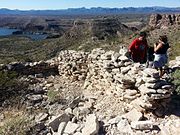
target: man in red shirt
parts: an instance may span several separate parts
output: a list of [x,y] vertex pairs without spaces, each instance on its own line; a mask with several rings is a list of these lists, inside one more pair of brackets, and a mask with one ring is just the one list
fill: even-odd
[[146,38],[147,34],[144,32],[140,32],[139,37],[133,40],[133,41],[129,47],[128,49],[131,55],[132,60],[135,62],[145,63],[147,58],[147,52],[148,46]]

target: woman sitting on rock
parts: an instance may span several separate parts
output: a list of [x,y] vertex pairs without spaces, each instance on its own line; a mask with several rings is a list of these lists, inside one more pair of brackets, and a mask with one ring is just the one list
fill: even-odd
[[167,51],[170,46],[169,45],[168,40],[166,35],[161,36],[159,38],[159,42],[155,44],[154,45],[155,58],[154,59],[154,66],[155,68],[160,70],[160,77],[162,77],[164,73],[163,68],[167,62],[168,60]]

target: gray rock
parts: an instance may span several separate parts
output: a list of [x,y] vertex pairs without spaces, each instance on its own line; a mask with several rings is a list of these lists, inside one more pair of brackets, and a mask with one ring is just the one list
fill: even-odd
[[162,107],[157,107],[159,108],[155,109],[154,114],[159,117],[160,117],[164,116],[165,112],[166,111],[164,107],[160,106]]
[[130,125],[127,119],[121,119],[121,121],[119,121],[118,125],[117,123],[117,128],[121,134],[132,134],[131,126]]
[[79,96],[77,97],[69,103],[69,107],[73,109],[74,108],[77,106],[81,99],[81,97]]
[[38,78],[43,78],[43,74],[41,73],[37,74],[35,74],[35,77]]
[[71,122],[68,122],[65,128],[64,133],[70,134],[74,134],[75,132],[79,127],[79,125]]
[[46,128],[45,124],[41,122],[39,123],[38,123],[31,127],[34,133],[34,134],[38,134],[38,133]]
[[54,84],[55,91],[56,89],[57,91],[63,86],[60,84]]
[[122,74],[126,74],[131,68],[129,66],[127,67],[121,67],[121,72]]
[[84,135],[80,132],[77,132],[72,135]]
[[71,108],[67,108],[66,110],[65,108],[65,113],[68,114],[73,114],[73,112]]
[[157,78],[161,77],[159,75],[159,71],[155,70],[157,69],[149,68],[145,68],[143,72],[143,76],[144,75],[148,77],[149,76],[150,77]]
[[49,127],[51,127],[53,130],[54,131],[56,132],[58,129],[60,123],[63,122],[68,122],[70,119],[69,115],[65,114],[62,114],[50,120],[49,125],[48,123]]
[[134,121],[138,121],[142,119],[143,118],[143,114],[135,109],[132,110],[122,116],[123,117],[128,119],[130,123],[131,122]]
[[137,94],[133,96],[130,96],[125,94],[123,97],[124,100],[126,100],[126,99],[131,101],[135,99],[139,96],[141,95],[139,94]]
[[57,134],[60,135],[62,135],[68,122],[61,122],[59,125]]
[[161,89],[157,89],[157,93],[161,94],[165,94],[173,92],[171,90]]
[[116,74],[119,73],[120,73],[120,72],[119,68],[114,68],[116,69],[112,69],[112,72]]
[[120,56],[118,59],[125,62],[130,60],[127,58],[129,57],[124,56]]
[[176,59],[176,61],[180,61],[180,56],[177,56]]
[[38,114],[36,117],[35,115],[35,120],[37,123],[45,120],[48,118],[48,114],[46,113],[42,113]]
[[106,52],[106,53],[101,55],[101,59],[104,60],[111,60],[111,57],[112,53],[110,52]]
[[138,88],[141,94],[143,95],[147,94],[156,93],[156,90],[154,89],[148,88],[144,85],[146,84],[143,84]]
[[116,62],[118,59],[120,55],[119,53],[116,53],[112,54],[111,58],[113,62]]
[[96,116],[94,115],[96,114],[91,114],[87,117],[86,121],[85,126],[82,130],[82,134],[85,135],[96,135],[98,132],[99,128],[99,124]]
[[173,86],[171,85],[166,85],[162,86],[162,89],[164,89],[168,90],[173,89]]
[[155,83],[160,80],[159,79],[159,78],[148,77],[144,77],[142,78],[144,82],[151,83]]
[[128,52],[127,48],[126,48],[122,46],[121,47],[119,51],[119,54],[123,56],[127,56],[126,55]]
[[135,90],[127,89],[125,93],[125,94],[129,96],[133,96],[137,94],[138,94],[137,90]]
[[162,94],[156,93],[158,94],[150,94],[149,96],[151,100],[165,99],[170,97],[172,95],[168,93],[166,94]]
[[26,98],[29,98],[27,99],[31,101],[29,102],[35,102],[33,103],[41,102],[43,99],[42,95],[30,95]]
[[149,121],[133,121],[132,123],[131,121],[131,126],[133,129],[140,130],[152,130],[153,128],[153,124],[154,126],[153,122]]
[[131,85],[135,85],[135,80],[132,76],[128,75],[126,75],[121,78],[121,82],[124,84]]
[[106,126],[119,123],[123,118],[120,116],[116,116],[116,117],[111,119],[107,122]]
[[138,87],[145,83],[142,78],[136,78],[136,81],[135,86]]
[[155,83],[148,83],[144,84],[146,85],[146,87],[154,89],[158,89],[162,87],[163,86],[168,84],[166,81],[162,80],[159,81]]

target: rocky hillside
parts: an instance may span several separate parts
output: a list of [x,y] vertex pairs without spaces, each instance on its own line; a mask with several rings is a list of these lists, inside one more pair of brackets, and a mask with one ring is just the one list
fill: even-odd
[[165,27],[164,28],[169,26],[176,25],[180,25],[180,14],[154,14],[150,16],[150,18],[149,25],[153,27],[154,28],[161,28]]
[[[50,60],[31,63],[14,63],[7,65],[1,65],[1,71],[16,72],[22,77],[18,78],[23,82],[28,82],[29,84],[25,91],[21,95],[20,100],[26,111],[16,111],[13,115],[17,116],[13,120],[8,109],[10,103],[12,102],[6,97],[1,104],[0,134],[12,134],[16,133],[42,135],[54,135],[58,134],[69,135],[104,135],[133,134],[145,134],[149,135],[154,134],[161,135],[166,134],[168,135],[180,133],[180,119],[177,112],[180,110],[178,102],[173,103],[174,84],[170,80],[169,72],[160,79],[159,74],[155,69],[148,68],[138,63],[134,63],[127,58],[126,51],[121,48],[119,52],[109,51],[105,51],[100,48],[87,52],[73,51],[71,50],[61,51],[58,56]],[[180,66],[180,59],[178,56],[174,61],[170,62],[170,66],[171,72],[177,71]],[[22,126],[26,127],[19,130],[18,126]]]
[[170,45],[169,53],[170,59],[174,59],[175,57],[180,55],[180,48],[179,50],[180,44],[180,14],[154,14],[150,16],[149,24],[147,32],[148,31],[149,31],[148,42],[150,46],[153,46],[154,43],[159,41],[158,40],[160,35],[167,35],[168,39],[168,41]]
[[109,18],[99,18],[101,19],[83,20],[75,20],[73,25],[70,31],[67,32],[67,35],[71,37],[77,37],[75,38],[82,37],[92,37],[94,39],[104,40],[108,38],[113,38],[122,36],[127,35],[131,33],[132,33],[132,29],[127,27],[126,25],[122,24],[118,18],[113,19]]

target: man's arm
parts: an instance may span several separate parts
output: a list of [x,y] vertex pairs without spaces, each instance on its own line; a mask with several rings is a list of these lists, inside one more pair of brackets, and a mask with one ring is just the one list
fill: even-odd
[[132,52],[135,48],[135,47],[137,40],[135,40],[137,39],[133,40],[128,49],[129,52]]

